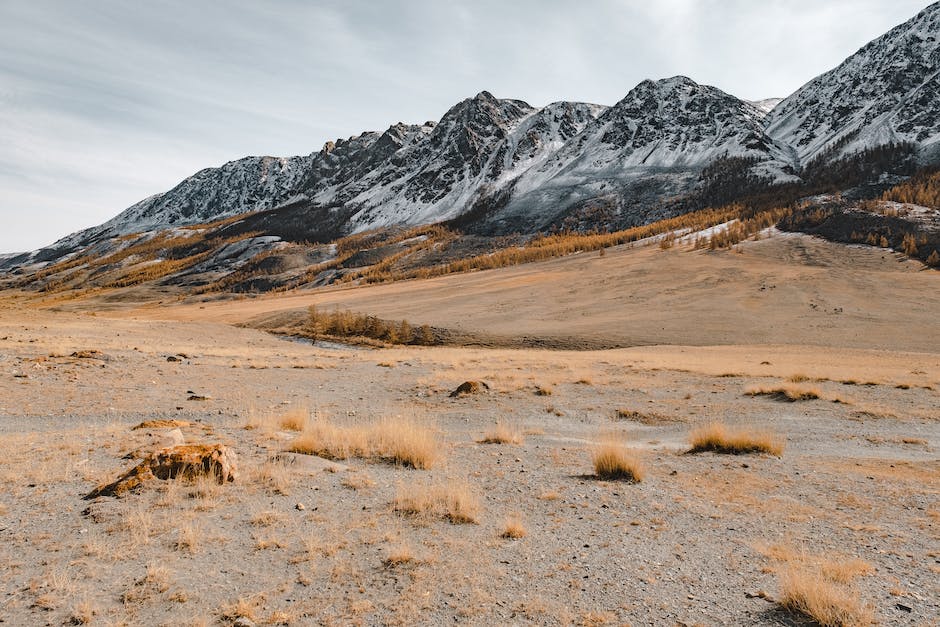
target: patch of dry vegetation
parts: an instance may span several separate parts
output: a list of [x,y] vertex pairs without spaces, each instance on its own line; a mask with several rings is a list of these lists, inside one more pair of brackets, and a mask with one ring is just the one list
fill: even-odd
[[393,504],[394,510],[410,516],[428,516],[442,518],[456,524],[476,523],[481,509],[479,498],[470,485],[465,482],[453,480],[447,483],[427,485],[399,485]]
[[803,615],[813,620],[823,627],[856,627],[873,624],[874,620],[871,610],[861,602],[856,592],[844,586],[835,584],[820,571],[792,566],[781,572],[780,579],[781,595],[779,601],[780,605],[789,611]]
[[522,429],[517,425],[511,424],[504,422],[498,422],[495,426],[486,432],[483,439],[478,442],[484,444],[522,444],[524,441],[524,435]]
[[310,421],[310,413],[308,409],[304,408],[294,408],[280,416],[277,421],[281,428],[290,431],[304,431],[307,427]]
[[753,431],[741,428],[731,428],[720,422],[712,422],[695,429],[690,433],[689,439],[691,448],[687,452],[692,454],[703,452],[713,452],[721,454],[735,454],[766,453],[777,456],[782,455],[784,448],[784,441],[777,435],[767,431]]
[[792,402],[814,400],[822,398],[819,390],[815,388],[808,388],[796,386],[783,386],[771,387],[753,386],[745,389],[745,395],[752,396],[767,396],[775,400],[787,402]]
[[635,483],[641,482],[645,474],[643,465],[637,453],[619,440],[612,438],[608,438],[596,446],[592,453],[592,462],[596,476],[601,479],[608,480],[617,480]]
[[520,539],[524,537],[528,534],[527,530],[519,514],[512,514],[505,520],[500,537],[508,539]]
[[406,320],[391,322],[369,315],[347,311],[335,310],[331,312],[321,312],[314,306],[309,306],[308,311],[308,320],[303,334],[314,340],[322,338],[333,339],[352,339],[363,338],[380,341],[389,344],[420,345],[433,345],[438,343],[431,328],[427,324],[415,328]]
[[413,418],[396,417],[381,419],[372,423],[341,426],[322,418],[312,422],[288,447],[291,452],[310,454],[334,460],[343,460],[351,458],[374,459],[421,469],[431,468],[439,459],[441,443],[437,431]]

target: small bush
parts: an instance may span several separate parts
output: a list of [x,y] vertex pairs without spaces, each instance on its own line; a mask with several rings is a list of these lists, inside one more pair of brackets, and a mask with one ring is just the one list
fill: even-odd
[[690,448],[688,453],[711,452],[727,454],[767,453],[778,456],[782,454],[784,447],[783,442],[774,434],[767,432],[753,432],[741,429],[732,429],[719,422],[714,422],[693,430],[690,435]]
[[780,605],[791,612],[798,613],[810,618],[823,627],[854,627],[873,624],[873,617],[870,610],[862,604],[855,593],[845,587],[834,584],[815,570],[791,566],[780,575],[781,592]]
[[644,471],[641,463],[635,452],[620,442],[613,440],[609,440],[598,445],[593,451],[592,460],[595,473],[598,478],[609,480],[620,480],[635,483],[642,481]]
[[393,505],[395,510],[411,516],[428,515],[445,519],[455,524],[476,523],[480,509],[479,499],[467,483],[455,481],[444,484],[424,486],[408,485],[399,485]]
[[503,530],[500,535],[502,538],[511,539],[521,539],[527,535],[527,530],[519,515],[517,514],[513,514],[507,518],[504,524]]
[[310,420],[309,411],[303,408],[297,408],[289,411],[278,418],[278,424],[283,429],[293,431],[303,431],[307,426]]
[[493,428],[486,432],[485,437],[479,442],[485,444],[522,444],[524,440],[524,436],[521,429],[517,426],[499,422]]
[[414,419],[397,417],[383,419],[369,424],[346,426],[335,425],[324,419],[311,423],[291,445],[288,449],[293,452],[316,455],[328,459],[347,459],[353,457],[385,461],[421,469],[431,468],[438,460],[440,443],[437,433],[427,426]]

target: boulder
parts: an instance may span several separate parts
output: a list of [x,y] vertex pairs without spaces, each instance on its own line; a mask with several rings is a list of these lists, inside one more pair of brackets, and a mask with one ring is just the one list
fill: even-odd
[[207,445],[201,444],[167,447],[149,454],[136,466],[111,483],[98,487],[86,496],[87,500],[103,496],[122,496],[127,493],[139,491],[145,484],[156,479],[163,480],[181,478],[192,479],[202,476],[214,477],[220,484],[235,481],[237,477],[237,462],[235,453],[231,448],[220,444]]
[[485,390],[489,390],[489,385],[482,381],[466,381],[461,384],[448,395],[452,398],[455,398],[470,394],[475,394]]

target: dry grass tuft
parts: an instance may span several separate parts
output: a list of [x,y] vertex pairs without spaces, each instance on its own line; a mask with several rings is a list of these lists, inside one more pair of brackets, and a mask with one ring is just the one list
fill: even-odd
[[874,620],[870,609],[863,605],[856,593],[842,586],[835,585],[818,571],[791,566],[780,575],[781,596],[779,600],[780,605],[791,612],[798,613],[810,618],[823,627],[854,627],[873,624]]
[[553,393],[553,388],[546,386],[536,386],[534,392],[535,396],[551,396]]
[[375,481],[365,472],[349,472],[341,481],[342,486],[356,491],[370,488],[376,485]]
[[504,524],[503,530],[500,535],[502,538],[513,539],[521,539],[527,535],[527,530],[519,515],[517,514],[511,514],[506,520]]
[[439,459],[440,442],[437,432],[415,419],[396,417],[383,419],[369,424],[346,426],[335,425],[323,418],[314,422],[290,445],[289,451],[315,455],[329,459],[347,459],[353,457],[380,460],[420,469],[432,468]]
[[754,432],[743,429],[732,429],[719,422],[713,422],[693,430],[689,437],[691,447],[687,453],[712,452],[723,454],[733,454],[766,453],[777,456],[782,455],[784,448],[784,441],[774,434],[766,431]]
[[96,614],[98,613],[97,608],[87,599],[76,604],[72,609],[68,620],[68,624],[77,625],[84,625],[92,623]]
[[522,444],[524,440],[523,430],[517,425],[508,424],[503,422],[498,422],[493,428],[487,431],[483,439],[478,442],[484,444]]
[[620,480],[635,483],[642,481],[644,474],[643,466],[635,451],[627,447],[621,442],[614,439],[608,439],[595,447],[592,456],[592,461],[596,477],[607,480]]
[[289,495],[291,486],[293,482],[294,477],[289,467],[285,464],[268,461],[253,469],[250,475],[251,482],[259,484],[275,494],[284,495]]
[[234,602],[223,607],[220,612],[222,620],[228,622],[233,622],[242,619],[253,622],[259,621],[258,614],[264,602],[264,598],[261,594],[251,597],[240,597]]
[[764,387],[760,386],[754,386],[746,389],[745,394],[749,396],[767,396],[775,400],[786,402],[792,402],[814,400],[821,398],[821,394],[819,390],[815,388],[806,388],[795,386]]
[[406,544],[402,544],[390,550],[387,556],[383,561],[384,567],[388,569],[409,564],[415,562],[415,556],[410,546]]
[[481,508],[479,499],[467,482],[451,481],[445,484],[424,486],[408,485],[399,485],[393,505],[395,510],[408,515],[417,516],[431,516],[443,518],[455,524],[476,523]]
[[304,431],[310,422],[310,412],[305,408],[295,408],[280,416],[277,420],[278,425],[283,429],[291,431]]

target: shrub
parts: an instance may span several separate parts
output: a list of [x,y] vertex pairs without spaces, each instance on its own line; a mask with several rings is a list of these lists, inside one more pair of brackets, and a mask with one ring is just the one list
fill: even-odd
[[524,436],[521,429],[517,426],[508,424],[503,422],[498,422],[493,428],[486,432],[485,437],[479,442],[485,444],[521,444],[524,440]]
[[399,485],[393,505],[395,510],[405,514],[414,516],[427,515],[443,518],[455,524],[476,523],[480,509],[479,499],[467,483],[458,481],[452,481],[445,484],[423,486],[413,485]]
[[813,620],[823,627],[857,627],[874,623],[871,611],[861,603],[856,594],[847,588],[834,584],[815,570],[791,566],[780,575],[781,592],[780,605],[789,611],[801,614]]
[[774,434],[767,432],[753,432],[741,429],[731,429],[719,422],[714,422],[692,430],[690,437],[690,443],[691,447],[688,452],[692,454],[707,451],[723,454],[733,454],[766,453],[779,456],[783,453],[784,443]]
[[347,459],[351,457],[380,460],[426,470],[438,461],[440,444],[437,433],[427,426],[414,419],[395,417],[361,425],[343,426],[335,425],[324,419],[312,423],[289,447],[289,451],[315,455],[329,459]]
[[500,536],[507,539],[521,539],[527,535],[527,530],[518,514],[513,514],[507,518]]
[[596,446],[592,455],[592,461],[595,473],[598,478],[609,480],[620,480],[635,483],[642,481],[644,470],[642,464],[634,451],[627,447],[622,443],[611,439]]

